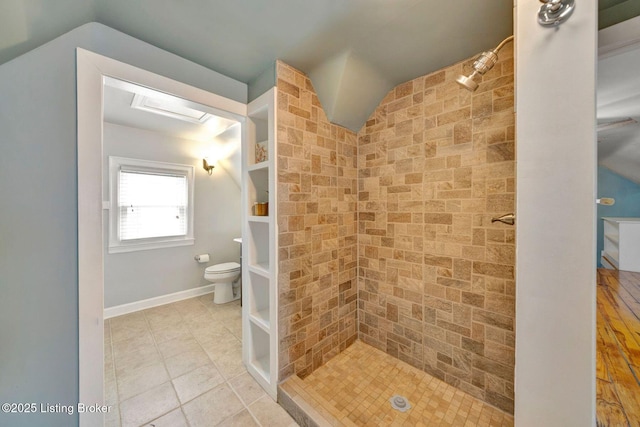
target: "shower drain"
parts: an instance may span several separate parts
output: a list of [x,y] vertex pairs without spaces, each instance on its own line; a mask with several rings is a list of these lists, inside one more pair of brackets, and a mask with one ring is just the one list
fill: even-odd
[[404,412],[408,411],[411,407],[411,406],[409,402],[405,397],[398,395],[393,395],[389,400],[391,404],[392,408],[393,408],[399,411]]

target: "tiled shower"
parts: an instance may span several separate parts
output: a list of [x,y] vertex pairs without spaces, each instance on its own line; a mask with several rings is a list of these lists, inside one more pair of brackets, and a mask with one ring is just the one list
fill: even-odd
[[485,75],[477,93],[459,89],[454,80],[458,74],[468,71],[469,60],[402,84],[389,92],[358,134],[328,122],[308,77],[282,62],[277,63],[278,91],[278,154],[280,379],[296,373],[303,378],[358,339],[512,414],[513,410],[515,287],[515,227],[491,222],[492,218],[515,210],[515,138],[513,53],[505,47],[496,66]]

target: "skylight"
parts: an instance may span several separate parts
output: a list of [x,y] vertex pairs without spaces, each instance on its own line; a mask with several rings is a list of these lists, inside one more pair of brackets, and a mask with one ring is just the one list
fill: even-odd
[[179,102],[173,102],[161,99],[152,98],[136,93],[132,101],[131,106],[133,108],[189,122],[199,124],[203,124],[213,116],[211,114],[190,108],[180,104]]

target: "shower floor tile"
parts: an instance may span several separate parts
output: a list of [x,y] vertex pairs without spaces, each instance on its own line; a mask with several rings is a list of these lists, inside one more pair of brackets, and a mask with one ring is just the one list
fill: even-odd
[[[279,401],[295,416],[305,412],[313,422],[300,424],[327,426],[514,426],[514,417],[465,393],[448,384],[429,375],[360,341],[355,343],[304,379],[294,376],[280,385]],[[396,394],[408,398],[411,409],[401,412],[392,408],[389,399]],[[293,402],[297,408],[293,408],[287,402]]]

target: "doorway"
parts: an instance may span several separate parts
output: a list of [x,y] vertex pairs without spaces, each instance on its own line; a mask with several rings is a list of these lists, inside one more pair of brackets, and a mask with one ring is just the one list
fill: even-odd
[[[78,134],[78,230],[79,330],[79,402],[102,402],[104,398],[103,362],[104,358],[104,273],[103,250],[104,246],[102,218],[103,204],[102,171],[103,118],[102,114],[104,94],[103,83],[106,77],[136,84],[144,88],[153,88],[161,93],[168,94],[208,108],[219,116],[242,123],[244,138],[244,124],[247,109],[246,105],[223,97],[82,49],[77,49]],[[102,421],[102,414],[84,413],[80,415],[80,425],[99,425]]]
[[637,337],[640,330],[640,127],[640,80],[636,71],[640,66],[640,17],[600,30],[599,45],[597,118],[598,164],[597,196],[599,201],[597,211],[597,251],[595,255],[598,268],[597,274],[596,393],[596,425],[631,425],[640,415],[640,405],[636,397],[640,392],[640,372],[636,366],[640,345]]

